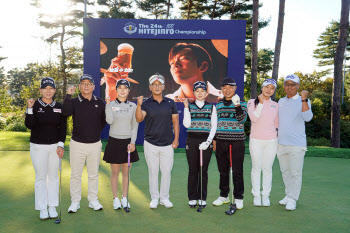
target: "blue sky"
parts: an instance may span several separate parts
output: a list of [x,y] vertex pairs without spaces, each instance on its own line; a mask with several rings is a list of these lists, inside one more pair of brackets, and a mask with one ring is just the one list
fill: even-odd
[[[317,68],[317,60],[312,57],[313,51],[316,47],[318,37],[322,33],[332,20],[337,20],[340,18],[341,0],[286,0],[284,30],[282,42],[279,77],[287,75],[296,71],[301,71],[305,73],[310,73]],[[41,62],[49,60],[50,48],[40,39],[44,34],[43,30],[37,25],[37,10],[29,5],[30,0],[19,0],[15,1],[2,1],[0,4],[0,28],[1,32],[0,41],[0,56],[9,57],[0,64],[7,71],[15,67],[24,68],[28,62]],[[264,48],[270,48],[274,50],[277,27],[279,0],[259,0],[264,6],[260,8],[259,17],[266,19],[271,18],[270,25],[259,32],[259,40],[258,45],[259,49]],[[53,56],[57,53],[53,47],[51,55]]]

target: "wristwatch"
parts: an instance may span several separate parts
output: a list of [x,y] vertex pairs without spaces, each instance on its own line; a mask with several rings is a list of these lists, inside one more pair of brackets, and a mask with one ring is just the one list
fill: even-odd
[[306,100],[302,100],[302,102],[308,102],[308,99],[304,99]]

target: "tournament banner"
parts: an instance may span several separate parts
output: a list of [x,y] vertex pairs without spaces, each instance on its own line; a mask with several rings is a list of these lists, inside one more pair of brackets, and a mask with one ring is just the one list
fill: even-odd
[[[129,101],[136,102],[137,97],[143,95],[146,99],[151,95],[148,78],[157,72],[165,77],[165,88],[163,92],[164,96],[171,98],[175,101],[179,111],[180,127],[179,147],[185,147],[186,135],[186,128],[182,125],[184,105],[180,102],[186,98],[193,102],[192,86],[195,81],[203,80],[207,83],[209,95],[206,100],[215,104],[223,96],[219,85],[225,76],[234,77],[237,84],[237,94],[243,99],[244,84],[245,43],[246,25],[245,20],[141,20],[119,19],[100,19],[86,18],[84,22],[84,72],[92,75],[95,79],[95,87],[94,94],[104,99],[109,96],[112,101],[118,97],[114,86],[118,79],[127,79],[131,84],[131,91],[129,95]],[[179,56],[189,54],[196,62],[185,67],[170,68],[176,66],[177,59],[183,59]],[[143,144],[144,122],[139,125],[137,144]],[[105,127],[101,138],[108,138],[109,127]]]

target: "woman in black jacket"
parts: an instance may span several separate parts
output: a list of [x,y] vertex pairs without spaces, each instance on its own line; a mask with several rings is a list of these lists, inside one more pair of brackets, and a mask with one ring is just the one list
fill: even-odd
[[64,153],[64,144],[66,136],[67,118],[62,116],[62,105],[54,100],[53,97],[56,91],[55,82],[52,78],[46,77],[41,80],[40,91],[42,97],[35,101],[34,99],[29,99],[26,113],[25,124],[28,129],[31,129],[30,146],[30,154],[36,175],[35,180],[35,209],[40,211],[40,219],[45,220],[49,218],[57,218],[58,216],[56,209],[58,205],[59,183],[58,173],[59,165],[59,159],[61,159]]

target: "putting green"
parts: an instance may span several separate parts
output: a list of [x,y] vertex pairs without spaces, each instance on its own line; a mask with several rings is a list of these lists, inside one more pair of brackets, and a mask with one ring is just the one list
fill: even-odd
[[60,225],[53,224],[55,220],[39,221],[39,212],[34,210],[34,181],[35,175],[28,151],[0,151],[0,162],[3,166],[0,170],[0,220],[1,232],[146,232],[319,232],[349,232],[350,226],[349,218],[350,214],[350,160],[346,159],[306,157],[305,161],[301,196],[296,210],[291,212],[284,210],[283,206],[278,205],[278,201],[284,197],[284,189],[277,158],[273,168],[273,184],[270,198],[271,202],[271,207],[253,207],[252,200],[250,177],[251,164],[250,155],[246,154],[244,165],[245,190],[244,209],[238,211],[232,216],[228,216],[224,213],[230,206],[213,207],[211,203],[219,196],[218,184],[219,178],[214,154],[209,167],[208,206],[201,214],[187,207],[187,176],[188,168],[185,153],[175,153],[175,157],[170,194],[170,199],[175,207],[169,210],[161,206],[153,210],[149,209],[150,196],[148,190],[148,172],[143,153],[140,153],[140,161],[134,164],[131,171],[130,199],[131,211],[128,215],[122,210],[112,210],[112,196],[109,179],[110,173],[109,165],[101,160],[99,183],[99,200],[104,207],[103,211],[94,211],[88,207],[87,196],[87,178],[86,167],[84,168],[81,207],[77,214],[68,214],[67,210],[70,204],[69,187],[70,172],[69,153],[65,154],[63,161],[62,188],[62,220]]

